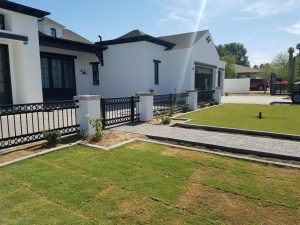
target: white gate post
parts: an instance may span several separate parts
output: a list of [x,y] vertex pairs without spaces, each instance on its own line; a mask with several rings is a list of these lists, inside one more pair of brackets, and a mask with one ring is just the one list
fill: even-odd
[[153,120],[153,97],[154,93],[152,92],[139,92],[141,93],[136,93],[136,96],[138,96],[140,100],[139,105],[140,120],[143,122],[147,122]]
[[101,97],[96,95],[83,95],[81,96],[75,96],[74,99],[79,101],[79,107],[77,117],[77,121],[79,125],[80,123],[80,129],[81,133],[85,134],[89,134],[93,135],[95,133],[95,129],[90,125],[89,120],[92,119],[97,119],[101,117],[101,107],[100,103]]
[[222,89],[218,87],[215,89],[214,97],[214,101],[219,104],[221,103]]
[[188,106],[188,110],[190,111],[194,111],[197,110],[198,106],[198,92],[195,90],[188,90],[187,93],[189,94],[188,97],[187,102]]

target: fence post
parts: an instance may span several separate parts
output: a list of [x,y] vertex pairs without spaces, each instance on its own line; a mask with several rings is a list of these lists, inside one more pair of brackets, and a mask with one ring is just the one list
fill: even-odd
[[189,111],[193,111],[197,109],[198,107],[198,94],[197,90],[188,90],[187,93],[188,93],[188,97],[187,101],[188,109]]
[[101,104],[101,108],[100,112],[101,110],[102,122],[103,128],[105,128],[106,124],[105,125],[106,118],[106,114],[105,110],[106,108],[105,103],[105,99],[103,98],[100,99]]
[[96,119],[100,117],[101,117],[101,108],[100,101],[101,97],[100,96],[90,95],[84,95],[80,96],[75,96],[74,99],[79,101],[79,105],[77,121],[80,125],[80,129],[81,133],[86,134],[94,134],[95,132],[94,128],[90,125],[89,120],[92,119]]
[[221,103],[221,100],[222,92],[221,88],[218,88],[218,86],[215,90],[214,97],[214,101],[219,104]]
[[131,101],[131,122],[134,122],[135,120],[135,109],[134,102],[134,98],[132,95],[131,99],[130,103]]
[[136,96],[139,96],[140,102],[139,101],[139,106],[140,120],[143,122],[147,122],[152,120],[153,118],[153,97],[154,93],[152,92],[139,92],[141,93],[136,93]]

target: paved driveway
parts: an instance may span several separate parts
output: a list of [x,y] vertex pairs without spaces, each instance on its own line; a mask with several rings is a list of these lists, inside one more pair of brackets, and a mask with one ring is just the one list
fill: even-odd
[[221,149],[233,151],[235,152],[251,154],[252,153],[263,156],[270,156],[280,158],[292,158],[300,160],[300,143],[296,141],[293,141],[277,139],[236,134],[196,130],[173,127],[153,125],[144,123],[142,124],[129,124],[114,128],[112,129],[116,130],[146,135],[156,137],[165,138],[176,141],[183,141],[192,143],[196,143]]
[[251,104],[270,104],[273,102],[286,102],[290,103],[292,101],[289,99],[287,99],[286,100],[287,96],[281,96],[255,95],[232,95],[230,96],[223,96],[222,99],[222,103],[232,103]]

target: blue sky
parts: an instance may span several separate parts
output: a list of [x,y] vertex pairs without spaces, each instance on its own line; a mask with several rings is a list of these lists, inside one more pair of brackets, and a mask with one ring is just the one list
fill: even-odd
[[48,1],[42,0],[16,0],[16,2],[48,11],[52,13],[50,17],[70,29],[93,41],[98,41],[98,34],[102,35],[104,40],[115,38],[120,36],[134,29],[139,29],[153,36],[157,36],[187,32],[198,30],[209,29],[216,44],[221,44],[235,42],[239,42],[244,44],[248,50],[248,54],[252,65],[263,63],[270,61],[277,53],[284,52],[291,46],[296,46],[300,41],[300,0],[125,0],[52,0]]

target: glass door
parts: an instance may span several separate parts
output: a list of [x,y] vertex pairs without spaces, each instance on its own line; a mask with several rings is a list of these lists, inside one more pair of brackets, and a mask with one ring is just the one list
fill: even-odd
[[12,98],[11,79],[10,75],[9,58],[8,47],[9,46],[0,44],[0,105],[11,104],[12,104]]

